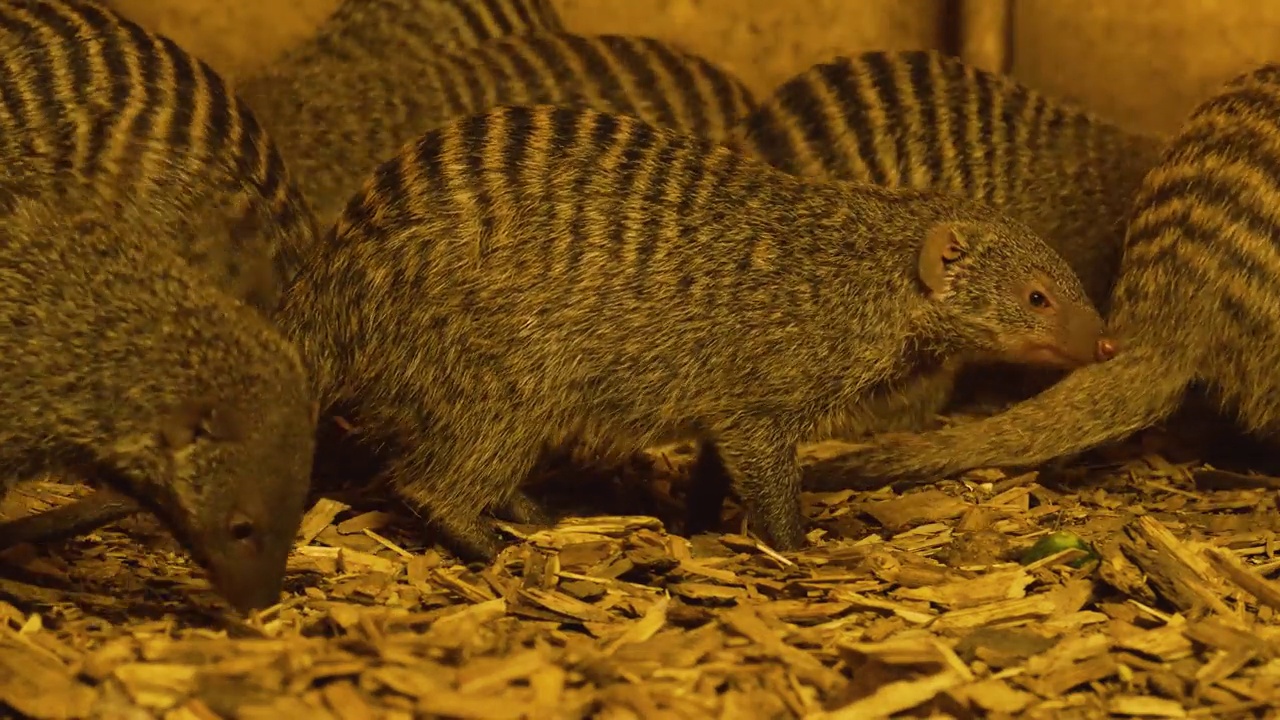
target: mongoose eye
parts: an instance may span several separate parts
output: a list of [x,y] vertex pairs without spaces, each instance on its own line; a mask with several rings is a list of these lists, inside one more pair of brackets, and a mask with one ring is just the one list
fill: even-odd
[[203,439],[208,439],[213,437],[212,427],[209,421],[202,421],[194,426],[192,432],[192,440]]
[[244,516],[239,516],[232,519],[229,526],[230,534],[233,540],[238,541],[245,541],[251,539],[255,533],[255,527],[253,522]]
[[1045,294],[1037,290],[1031,292],[1029,296],[1029,301],[1032,307],[1044,309],[1050,306],[1049,300]]

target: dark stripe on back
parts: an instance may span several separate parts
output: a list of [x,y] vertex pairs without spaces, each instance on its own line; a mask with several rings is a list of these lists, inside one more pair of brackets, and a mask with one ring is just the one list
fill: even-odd
[[589,118],[592,123],[590,138],[594,156],[592,162],[586,162],[577,168],[578,175],[572,189],[574,208],[570,223],[569,242],[565,271],[570,283],[580,280],[579,272],[585,252],[588,238],[594,231],[587,223],[586,203],[604,150],[616,142],[621,126],[617,116],[605,113],[594,113],[586,116],[565,110],[553,112],[551,127],[551,138],[557,143],[551,159],[563,158],[568,152],[567,146],[577,135],[579,121]]
[[464,184],[475,194],[477,211],[482,226],[481,247],[482,254],[487,253],[488,247],[493,240],[493,233],[495,222],[492,194],[489,189],[486,175],[485,150],[491,127],[491,114],[474,114],[453,126],[460,136],[460,144],[465,155],[462,159],[464,170],[462,178]]
[[232,115],[232,102],[225,84],[212,68],[197,60],[194,70],[203,76],[204,84],[207,89],[208,115],[205,129],[205,142],[209,153],[214,155],[221,154],[227,146],[235,121]]
[[[502,97],[510,97],[518,93],[536,103],[549,102],[552,98],[565,97],[565,86],[582,82],[577,72],[568,65],[565,51],[552,38],[540,37],[521,37],[501,43],[502,51],[516,61],[521,73],[511,90],[503,91]],[[543,67],[537,67],[526,56],[531,54]]]
[[77,26],[59,11],[64,9],[73,14],[79,15],[78,6],[69,5],[61,6],[49,3],[35,3],[25,7],[33,16],[60,39],[55,51],[57,56],[65,60],[71,72],[72,86],[69,90],[78,106],[88,108],[92,89],[92,82],[89,55],[84,46],[87,42],[97,44],[97,38],[79,38]]
[[616,55],[612,42],[608,40],[600,44],[590,39],[569,35],[557,36],[561,46],[575,53],[586,70],[586,79],[595,90],[598,96],[607,99],[613,106],[616,113],[624,115],[638,115],[639,112],[634,103],[635,99],[628,96],[622,89],[609,58]]
[[[936,96],[939,91],[935,84],[935,73],[931,56],[927,53],[905,53],[903,59],[907,67],[910,86],[907,90],[914,93],[919,115],[915,130],[921,141],[924,157],[913,159],[918,164],[923,164],[929,171],[931,186],[938,183],[943,179],[944,168],[939,135],[938,109]],[[945,74],[943,80],[945,89],[950,90],[953,86],[945,85],[946,79]]]
[[104,65],[110,77],[106,78],[110,85],[106,106],[97,107],[88,138],[86,174],[93,175],[100,171],[103,153],[107,145],[110,134],[117,131],[116,125],[128,100],[130,77],[127,55],[120,42],[119,31],[114,19],[102,13],[93,5],[85,5],[80,10],[81,15],[97,34]]
[[194,150],[192,131],[193,117],[194,73],[190,56],[174,43],[163,38],[159,38],[161,52],[167,54],[173,67],[174,85],[170,99],[172,103],[172,116],[166,140],[168,147],[179,150]]
[[823,72],[829,66],[820,66],[817,76],[806,73],[782,85],[775,93],[774,104],[782,111],[776,112],[762,107],[763,115],[757,115],[770,121],[765,124],[777,143],[772,143],[770,161],[777,167],[793,173],[799,173],[799,149],[791,145],[782,128],[793,122],[801,132],[806,151],[821,159],[824,168],[830,170],[829,165],[836,159],[831,149],[832,139],[838,131],[827,124],[823,103],[815,91],[815,85],[822,83],[831,84]]
[[428,68],[424,70],[424,74],[430,75],[434,72],[435,88],[443,95],[444,105],[449,115],[464,114],[471,103],[464,101],[461,86],[468,84],[464,81],[459,82],[464,76],[467,63],[461,62],[456,56],[446,56],[440,58]]
[[882,53],[871,53],[863,56],[863,64],[870,72],[872,85],[878,97],[885,116],[886,127],[882,130],[892,136],[897,156],[894,171],[895,185],[901,185],[909,175],[911,165],[914,161],[905,128],[905,112],[894,74],[894,64]]
[[136,54],[140,72],[140,84],[133,88],[134,102],[141,104],[139,109],[125,133],[136,143],[139,139],[152,138],[155,124],[155,119],[159,109],[154,97],[154,90],[159,84],[158,62],[152,39],[142,27],[130,22],[121,22],[121,28],[130,39]]
[[659,125],[670,127],[676,126],[679,118],[671,103],[671,99],[665,93],[660,91],[660,82],[649,63],[649,58],[628,38],[621,37],[608,41],[615,57],[633,81],[642,97],[636,99],[657,112],[660,118]]
[[665,205],[665,194],[672,179],[672,167],[678,159],[679,145],[673,138],[664,137],[656,158],[656,164],[650,174],[648,185],[643,201],[644,206],[648,211],[640,228],[635,263],[632,269],[632,291],[638,297],[646,297],[650,284],[651,263],[659,243],[663,241],[668,208]]
[[[699,59],[679,55],[664,43],[645,39],[638,39],[637,42],[643,45],[648,56],[658,63],[672,80],[679,98],[672,98],[683,112],[688,114],[692,133],[699,135],[706,135],[712,131],[711,122],[706,113],[706,103],[699,90],[697,76],[689,65],[696,64],[702,69]],[[722,117],[731,122],[734,118],[733,114],[726,112]]]
[[[699,73],[711,88],[712,96],[721,116],[728,122],[738,121],[741,115],[751,111],[755,105],[754,98],[748,89],[717,66],[700,57],[694,56],[692,59]],[[698,113],[702,112],[700,107]]]
[[32,111],[27,107],[16,80],[22,72],[17,58],[11,57],[0,57],[0,100],[3,104],[6,112],[14,126],[8,129],[30,127],[29,113]]
[[[1169,183],[1141,199],[1144,208],[1158,209],[1179,198],[1186,198],[1191,206],[1211,207],[1218,211],[1228,225],[1233,224],[1263,238],[1273,237],[1275,225],[1266,221],[1256,208],[1245,207],[1239,201],[1239,188],[1227,185],[1207,177],[1198,177]],[[1148,221],[1135,222],[1126,247],[1126,254],[1157,241],[1163,230],[1173,228],[1180,234],[1180,242],[1204,242],[1223,265],[1258,282],[1263,286],[1280,288],[1280,280],[1242,251],[1238,242],[1223,242],[1222,238],[1208,233],[1208,229],[1192,222],[1190,218],[1190,209],[1184,207],[1174,216],[1152,226]],[[1156,255],[1169,248],[1157,248],[1151,255]]]
[[[7,12],[0,10],[0,29],[14,36],[25,52],[18,67],[23,76],[30,76],[33,81],[24,84],[33,96],[37,107],[27,107],[28,128],[37,127],[52,130],[58,135],[56,157],[51,158],[59,171],[67,169],[68,150],[71,146],[72,138],[62,113],[62,107],[55,94],[49,49],[40,38],[36,27]],[[32,9],[23,3],[22,9]]]
[[[1221,115],[1251,117],[1257,118],[1280,131],[1280,98],[1276,97],[1280,91],[1280,87],[1270,87],[1245,86],[1236,88],[1221,94],[1203,104],[1191,116],[1187,124],[1194,126],[1198,121],[1206,118]],[[1183,144],[1181,133],[1175,143]]]
[[529,143],[535,128],[533,121],[529,113],[510,110],[506,112],[507,135],[503,148],[502,172],[504,180],[508,187],[515,188],[521,187],[523,180],[522,176],[523,166]]
[[835,164],[845,176],[852,176],[855,170],[848,161],[830,150],[834,145],[835,134],[846,132],[852,134],[856,140],[857,150],[871,182],[878,184],[888,184],[891,171],[885,166],[885,160],[875,149],[873,125],[861,91],[861,63],[848,58],[842,58],[836,61],[817,65],[817,77],[826,84],[839,105],[844,119],[845,127],[829,129],[823,145],[816,149],[821,157],[827,158],[828,170],[836,169],[830,166]]
[[977,152],[981,155],[982,161],[973,170],[981,188],[980,198],[994,203],[998,183],[993,179],[991,171],[995,163],[994,136],[995,121],[994,112],[995,77],[991,74],[978,69],[974,75],[975,108],[978,126]]
[[511,17],[506,13],[511,5],[521,5],[521,0],[512,1],[508,0],[483,0],[482,4],[486,6],[493,21],[496,31],[486,35],[500,37],[509,35],[516,31],[516,26],[512,24]]
[[535,22],[534,15],[537,11],[532,8],[527,6],[523,0],[516,0],[510,3],[510,7],[514,14],[521,28],[532,28],[542,23]]
[[1024,187],[1023,174],[1026,169],[1022,161],[1023,153],[1011,150],[1018,142],[1018,129],[1032,96],[1026,88],[1016,83],[1005,82],[1002,92],[1004,100],[999,120],[1003,129],[1003,141],[1009,144],[1010,151],[1006,152],[1001,176],[1012,192],[1020,193]]
[[457,10],[463,21],[463,23],[470,31],[472,36],[477,39],[483,39],[488,38],[489,34],[480,15],[475,10],[473,4],[473,0],[455,0],[451,3]]
[[954,155],[956,164],[955,171],[959,177],[959,185],[965,193],[976,193],[972,163],[972,155],[968,140],[969,126],[972,121],[969,105],[971,87],[971,79],[966,68],[958,67],[960,74],[949,88],[945,98],[945,107],[950,123],[950,136],[948,140]]
[[742,137],[746,140],[745,149],[752,152],[764,161],[777,168],[790,173],[796,173],[796,150],[786,133],[781,130],[782,124],[771,103],[760,106],[747,117],[743,124]]
[[[650,152],[657,138],[652,128],[646,124],[637,121],[627,123],[625,137],[615,180],[619,196],[630,197],[636,192],[636,175]],[[631,229],[621,217],[614,227],[610,240],[610,259],[616,263],[621,261],[628,233]]]

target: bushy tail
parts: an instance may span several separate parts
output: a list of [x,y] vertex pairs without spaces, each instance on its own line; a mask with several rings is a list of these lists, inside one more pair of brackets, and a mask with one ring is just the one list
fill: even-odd
[[1177,353],[1162,353],[1150,348],[1133,347],[1109,361],[1080,368],[1042,393],[988,418],[918,435],[888,434],[877,437],[861,449],[817,463],[806,470],[806,488],[818,491],[865,487],[868,479],[893,480],[944,476],[976,468],[1032,466],[1122,439],[1173,414],[1194,376],[1189,364],[1172,357]]

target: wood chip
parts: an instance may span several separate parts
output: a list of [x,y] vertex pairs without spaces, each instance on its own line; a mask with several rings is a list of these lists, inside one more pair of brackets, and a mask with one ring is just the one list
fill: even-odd
[[[915,490],[805,494],[816,524],[807,547],[783,554],[745,533],[682,538],[665,531],[681,510],[679,496],[660,498],[674,516],[573,516],[545,529],[500,524],[512,545],[486,568],[464,566],[441,548],[425,548],[421,521],[392,504],[353,507],[325,498],[309,508],[289,564],[288,593],[276,607],[247,620],[228,615],[199,570],[159,532],[111,527],[51,548],[12,548],[0,561],[0,708],[42,720],[159,717],[169,720],[292,717],[336,720],[553,717],[658,718],[1056,717],[1261,717],[1280,708],[1280,513],[1266,489],[1198,489],[1187,466],[1164,462],[1136,443],[1128,460],[1118,449],[1106,467],[1060,469],[1090,478],[1077,492],[1024,475],[982,471]],[[1075,569],[1063,553],[1024,565],[1015,562],[1034,542],[1053,532],[1073,532],[1097,550],[1101,562]],[[679,488],[693,456],[676,454],[655,465],[657,477],[614,473],[650,494]],[[44,480],[19,486],[31,508],[53,507],[77,496],[78,488]],[[610,496],[622,487],[597,483]]]

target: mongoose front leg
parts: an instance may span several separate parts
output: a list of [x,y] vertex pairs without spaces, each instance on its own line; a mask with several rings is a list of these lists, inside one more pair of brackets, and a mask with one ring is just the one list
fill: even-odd
[[805,543],[804,520],[800,504],[801,471],[796,452],[796,440],[770,423],[737,423],[721,431],[715,443],[725,470],[746,507],[749,525],[768,543],[777,550],[787,551],[801,548]]
[[522,492],[516,491],[509,497],[492,508],[493,514],[500,519],[519,524],[551,526],[554,522],[554,518],[537,503]]

